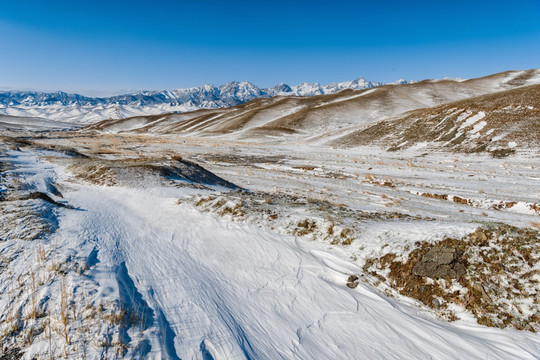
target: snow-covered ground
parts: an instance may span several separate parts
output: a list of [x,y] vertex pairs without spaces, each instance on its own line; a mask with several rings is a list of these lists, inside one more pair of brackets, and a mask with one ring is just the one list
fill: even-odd
[[[184,138],[111,136],[75,137],[64,136],[36,139],[43,147],[63,145],[93,157],[113,159],[153,158],[157,167],[163,158],[179,155],[192,160],[244,189],[274,196],[292,197],[298,205],[277,204],[284,221],[240,221],[232,215],[219,216],[196,205],[196,200],[210,196],[241,197],[241,192],[228,193],[224,188],[133,174],[134,181],[108,186],[97,185],[74,175],[73,167],[88,160],[32,146],[6,144],[2,157],[2,231],[0,245],[0,332],[5,350],[18,346],[26,359],[64,356],[68,358],[231,359],[353,359],[357,358],[424,359],[534,359],[540,357],[540,336],[531,332],[483,327],[468,313],[458,313],[460,319],[451,323],[439,319],[433,311],[404,296],[389,297],[363,280],[363,260],[420,241],[434,241],[447,236],[462,236],[474,230],[481,222],[500,221],[527,228],[539,218],[531,204],[539,204],[539,179],[535,153],[522,153],[511,159],[492,159],[484,155],[468,156],[414,152],[374,153],[373,149],[340,150],[302,146],[278,146]],[[374,215],[375,219],[357,222],[353,217],[332,218],[356,229],[351,244],[343,245],[277,228],[289,221],[313,217],[309,202],[320,200],[347,214],[348,209]],[[472,200],[467,204],[427,197],[422,193],[443,194]],[[350,274],[362,274],[359,286],[351,290],[346,284]],[[54,203],[24,196],[36,192],[47,194]],[[518,203],[512,207],[490,206],[502,201]]]

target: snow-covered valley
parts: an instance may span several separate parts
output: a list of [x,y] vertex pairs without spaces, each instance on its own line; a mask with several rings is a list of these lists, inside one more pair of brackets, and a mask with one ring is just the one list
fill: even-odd
[[[481,326],[470,311],[456,303],[435,309],[399,293],[366,270],[366,261],[394,252],[406,252],[420,242],[435,243],[447,237],[460,238],[489,223],[500,222],[523,228],[538,226],[539,181],[535,152],[522,152],[509,160],[470,155],[422,154],[411,149],[397,153],[373,152],[372,148],[348,150],[320,147],[271,145],[195,138],[120,135],[78,136],[74,133],[33,134],[24,138],[3,137],[2,157],[2,223],[0,289],[0,332],[5,356],[16,353],[26,359],[39,358],[259,359],[448,358],[534,359],[540,356],[540,337],[530,331]],[[421,195],[427,192],[476,200],[464,203]],[[538,282],[530,281],[533,301],[538,295]],[[524,313],[536,314],[533,302],[527,310],[519,303]],[[453,322],[444,319],[450,310],[456,316]],[[516,202],[512,207],[498,206],[505,202]],[[245,190],[231,190],[232,183]],[[230,182],[220,180],[206,170]]]
[[[270,97],[254,90],[246,83],[229,83],[236,98],[235,106],[172,114],[161,105],[123,104],[136,107],[135,117],[109,116],[115,106],[59,93],[46,95],[10,94],[5,99],[30,99],[30,105],[7,105],[0,118],[0,359],[327,359],[535,359],[540,357],[540,214],[539,133],[540,105],[539,70],[505,72],[471,80],[428,80],[414,84],[373,85],[357,81],[322,89],[329,94],[299,93]],[[46,102],[34,109],[34,99]],[[69,103],[51,104],[59,97]],[[162,98],[161,93],[138,95]],[[74,108],[85,106],[84,115]]]
[[0,1],[1,56],[0,61],[0,360],[540,360],[540,21],[540,0],[504,2],[253,1],[24,1]]

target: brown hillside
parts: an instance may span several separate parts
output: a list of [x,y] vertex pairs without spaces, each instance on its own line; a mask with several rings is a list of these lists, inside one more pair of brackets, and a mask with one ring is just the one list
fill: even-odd
[[434,107],[427,109],[419,109],[393,119],[381,121],[375,124],[359,129],[339,139],[333,141],[333,145],[351,146],[366,145],[380,145],[388,147],[392,150],[404,149],[421,143],[429,143],[434,146],[452,150],[471,152],[479,151],[504,152],[504,150],[511,151],[515,147],[538,147],[540,140],[540,85],[532,85],[526,87],[485,95]]
[[208,136],[226,135],[238,139],[264,138],[269,135],[278,140],[294,136],[296,140],[317,141],[325,141],[360,127],[364,128],[342,139],[349,147],[357,144],[378,142],[383,136],[379,135],[371,139],[363,126],[376,123],[376,127],[369,131],[386,134],[383,128],[385,123],[377,123],[418,109],[437,107],[437,112],[442,109],[437,106],[482,95],[516,88],[540,78],[540,70],[528,70],[526,71],[509,71],[480,78],[463,81],[453,80],[427,80],[414,84],[381,86],[376,88],[360,90],[345,90],[335,94],[310,97],[289,96],[266,99],[261,98],[235,107],[216,109],[208,109],[179,114],[175,113],[147,116],[141,116],[117,120],[106,120],[90,126],[83,130],[118,133],[144,133]]

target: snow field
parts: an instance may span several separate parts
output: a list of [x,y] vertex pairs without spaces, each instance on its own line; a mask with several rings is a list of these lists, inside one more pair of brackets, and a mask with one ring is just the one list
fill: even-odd
[[[351,255],[385,251],[404,239],[411,242],[467,231],[475,226],[453,221],[434,222],[428,234],[413,222],[375,222],[365,226],[350,246],[338,246],[304,237],[281,234],[254,223],[237,222],[199,211],[185,201],[210,194],[209,190],[167,186],[152,182],[131,186],[100,186],[76,180],[57,159],[52,163],[43,160],[43,154],[26,150],[6,153],[15,168],[24,169],[26,186],[50,193],[46,185],[53,180],[65,198],[54,198],[74,208],[55,208],[51,219],[57,222],[53,233],[38,242],[25,241],[14,236],[2,242],[1,256],[18,254],[0,277],[4,288],[15,271],[23,272],[40,246],[50,253],[44,257],[64,270],[52,272],[51,278],[43,281],[35,300],[42,305],[46,315],[40,319],[52,318],[51,336],[46,326],[25,345],[25,359],[34,355],[47,356],[50,342],[56,354],[76,358],[120,357],[217,359],[236,358],[270,359],[281,358],[327,359],[372,358],[534,358],[540,355],[540,339],[532,333],[486,328],[464,319],[450,324],[436,319],[431,312],[404,298],[389,298],[363,282],[354,290],[345,285],[348,275],[362,273],[361,261],[351,261]],[[280,179],[264,170],[251,169],[253,188],[271,188],[270,182]],[[359,182],[380,196],[380,190],[392,197],[396,189]],[[288,176],[291,189],[304,186],[302,179],[294,180],[285,172],[283,182]],[[408,177],[431,172],[417,163]],[[351,196],[346,190],[349,177],[337,182],[344,197]],[[5,294],[16,294],[2,291],[2,308],[15,303]],[[304,180],[316,187],[326,179],[315,176]],[[18,323],[27,329],[32,320],[23,313]],[[244,179],[242,166],[235,168],[223,168],[236,171],[235,179]],[[388,165],[380,165],[376,177],[384,177]],[[32,277],[30,273],[20,281],[30,286]],[[16,298],[31,305],[32,296]],[[22,334],[11,338],[22,346]],[[385,209],[384,200],[372,209]],[[323,158],[327,171],[333,162]],[[338,169],[343,173],[355,173],[351,169]],[[361,206],[356,197],[351,202]],[[437,200],[425,199],[428,205]]]

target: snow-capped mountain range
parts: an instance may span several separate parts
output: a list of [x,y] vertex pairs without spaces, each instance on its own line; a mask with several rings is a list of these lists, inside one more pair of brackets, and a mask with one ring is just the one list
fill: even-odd
[[[130,116],[156,114],[164,112],[182,112],[200,109],[213,109],[238,105],[254,99],[263,97],[267,98],[277,96],[311,96],[334,93],[347,89],[359,90],[383,85],[383,83],[368,81],[361,77],[355,80],[324,85],[317,83],[308,83],[292,86],[282,83],[270,88],[260,88],[247,81],[239,82],[233,81],[217,87],[213,85],[206,85],[184,89],[178,89],[170,91],[145,91],[129,94],[107,97],[90,97],[77,94],[71,94],[59,91],[51,93],[32,91],[0,91],[0,113],[6,115],[43,117],[54,120],[85,123],[108,118],[121,118]],[[391,84],[405,84],[410,82],[403,80],[399,80]]]

